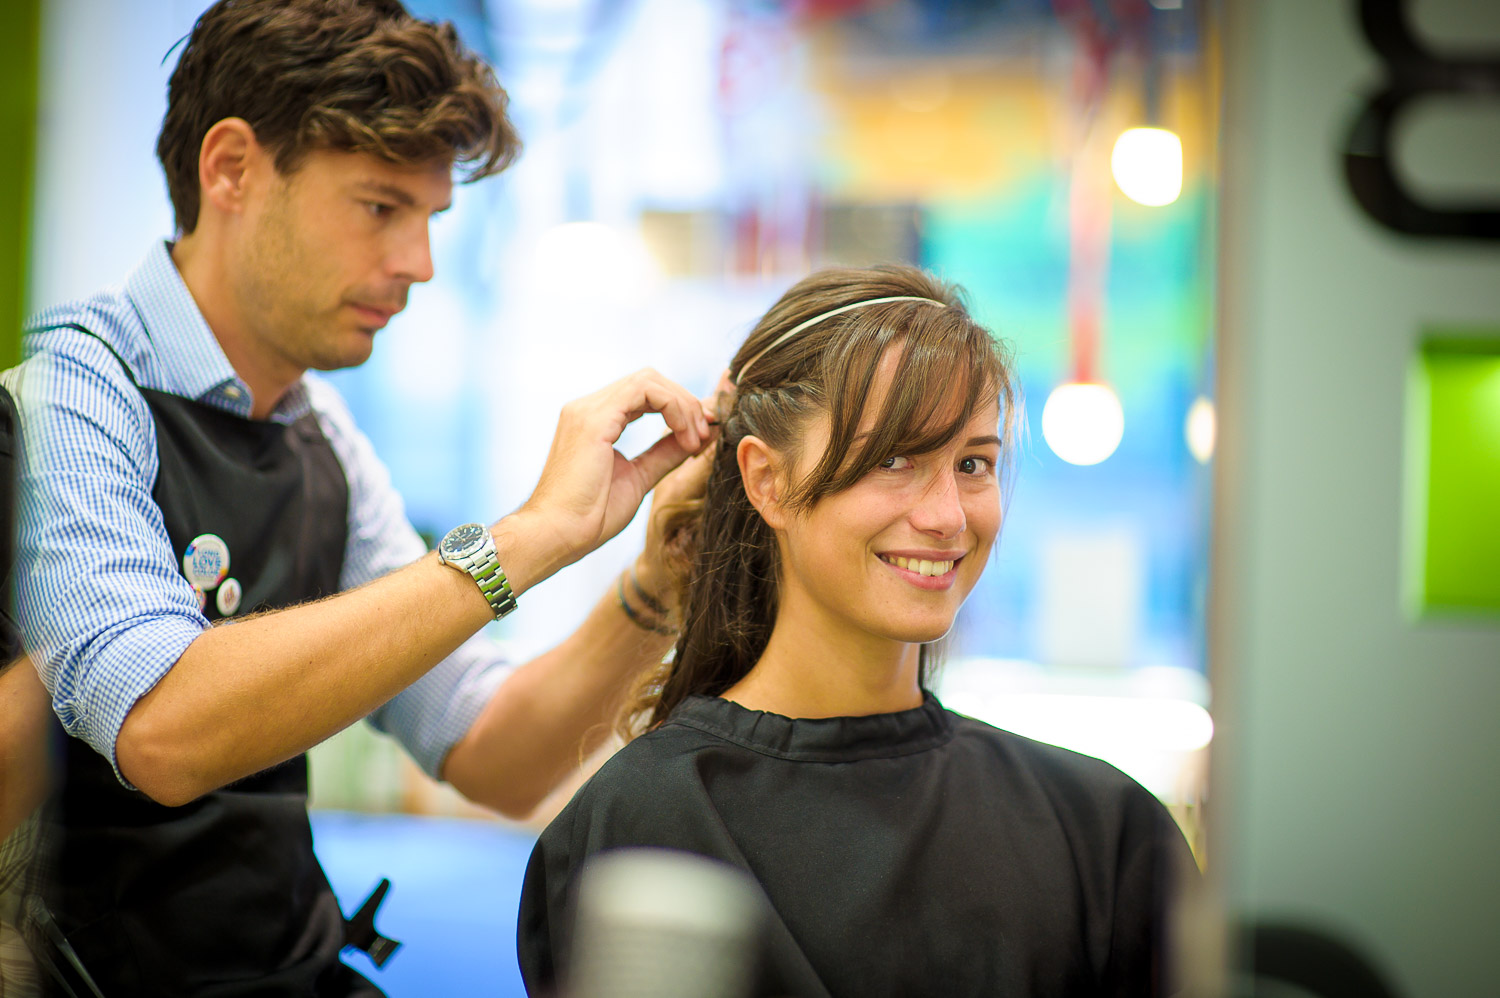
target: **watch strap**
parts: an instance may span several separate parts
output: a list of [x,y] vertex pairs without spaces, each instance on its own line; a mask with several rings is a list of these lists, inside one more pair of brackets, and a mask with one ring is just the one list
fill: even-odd
[[497,620],[516,609],[517,601],[509,585],[506,575],[500,565],[492,544],[489,547],[487,561],[469,568],[469,573],[475,580]]
[[495,619],[499,619],[516,609],[517,601],[499,561],[492,535],[486,529],[481,545],[470,554],[449,560],[443,559],[447,563],[471,576],[494,613]]

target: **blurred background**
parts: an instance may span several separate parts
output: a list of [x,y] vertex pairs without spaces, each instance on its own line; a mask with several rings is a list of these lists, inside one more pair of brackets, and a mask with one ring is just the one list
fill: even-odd
[[[1500,807],[1500,255],[1484,230],[1392,231],[1391,192],[1354,182],[1387,152],[1421,204],[1500,212],[1500,6],[1480,0],[1347,0],[416,0],[413,12],[448,21],[497,68],[527,150],[502,177],[460,189],[432,232],[437,279],[416,289],[364,367],[332,375],[427,536],[513,510],[536,482],[560,405],[645,364],[705,394],[757,316],[810,268],[903,260],[965,286],[975,315],[1012,345],[1024,391],[1024,422],[1001,546],[956,626],[937,693],[953,709],[1115,762],[1165,800],[1183,827],[1213,887],[1195,946],[1221,962],[1224,925],[1308,925],[1362,952],[1398,995],[1493,994],[1486,954],[1500,938],[1500,868],[1487,841]],[[23,5],[40,23],[33,199],[6,247],[28,246],[27,312],[116,283],[173,223],[153,148],[176,45],[205,5],[199,0],[51,0]],[[348,910],[384,875],[396,882],[381,927],[409,944],[376,978],[394,996],[452,992],[519,993],[513,946],[515,895],[536,828],[502,823],[421,776],[393,743],[357,725],[313,753],[318,850]],[[564,636],[640,547],[639,523],[535,591],[492,634],[522,659]],[[1374,92],[1439,60],[1459,60],[1471,90],[1415,102],[1391,149],[1354,128]],[[1406,9],[1421,46],[1393,61],[1369,32]],[[662,427],[643,420],[621,449],[643,450]],[[16,190],[28,184],[21,142]]]
[[[490,520],[522,503],[537,478],[562,403],[646,364],[706,393],[754,321],[786,288],[817,266],[915,262],[965,286],[976,315],[1015,348],[1026,416],[1001,549],[958,622],[941,691],[954,706],[1062,741],[1085,740],[1175,802],[1199,801],[1203,768],[1184,765],[1209,739],[1203,627],[1213,422],[1211,322],[1216,65],[1209,21],[1200,5],[1024,2],[823,2],[416,0],[415,12],[451,21],[498,69],[527,148],[519,164],[496,181],[462,188],[433,233],[437,280],[416,290],[367,365],[331,376],[389,467],[417,528],[431,538],[468,519]],[[170,215],[152,148],[175,43],[202,6],[183,2],[101,10],[45,5],[43,110],[32,301],[59,302],[120,278],[150,238],[170,232]],[[495,628],[523,657],[567,635],[642,543],[641,521],[605,549],[527,596],[527,610]],[[441,807],[371,734],[320,753],[320,802],[361,809]],[[621,449],[641,450],[662,431],[656,418],[634,428]],[[1050,696],[1115,697],[1086,717]],[[78,192],[105,183],[107,206]],[[1041,698],[1019,711],[1002,694]]]

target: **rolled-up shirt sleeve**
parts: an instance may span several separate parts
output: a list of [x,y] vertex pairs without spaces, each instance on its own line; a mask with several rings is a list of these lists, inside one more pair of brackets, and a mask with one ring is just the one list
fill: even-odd
[[[153,491],[158,469],[155,425],[146,401],[116,357],[98,340],[74,329],[60,328],[31,335],[27,361],[4,376],[20,412],[23,445],[17,484],[18,520],[16,606],[26,645],[36,663],[64,729],[108,758],[122,784],[130,786],[116,764],[116,742],[127,713],[174,665],[208,625],[191,584],[184,578]],[[421,557],[426,552],[387,473],[331,385],[309,377],[308,397],[349,481],[349,530],[340,588],[359,586]],[[408,689],[372,713],[370,723],[397,738],[425,771],[437,777],[449,750],[463,737],[509,670],[500,647],[480,633]]]
[[[310,404],[344,469],[349,488],[348,538],[340,583],[342,589],[357,587],[413,562],[427,553],[426,545],[412,526],[388,472],[334,388],[322,379],[311,375],[305,379]],[[396,737],[426,774],[438,779],[448,752],[467,732],[512,668],[501,646],[482,631],[472,637],[410,687],[380,707],[366,718],[376,729]]]
[[43,346],[8,378],[18,403],[23,442],[17,493],[19,520],[16,583],[17,609],[28,649],[38,666],[63,728],[108,758],[125,785],[116,762],[115,745],[123,721],[135,702],[158,682],[208,624],[190,585],[179,571],[161,513],[151,494],[157,471],[154,425],[147,404],[115,357],[101,343],[73,329],[49,331]]

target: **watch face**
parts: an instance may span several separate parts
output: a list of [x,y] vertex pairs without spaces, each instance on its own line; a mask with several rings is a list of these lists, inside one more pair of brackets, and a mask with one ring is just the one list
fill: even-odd
[[440,546],[441,554],[448,559],[461,558],[477,549],[482,543],[487,528],[480,524],[472,523],[453,528],[445,537]]

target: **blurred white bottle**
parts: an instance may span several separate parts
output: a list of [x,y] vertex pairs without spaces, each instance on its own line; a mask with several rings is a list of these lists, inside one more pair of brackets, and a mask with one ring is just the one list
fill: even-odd
[[674,850],[634,848],[603,852],[589,861],[580,875],[572,956],[565,981],[567,998],[745,998],[752,987],[763,912],[760,889],[747,874],[729,865],[693,854]]

